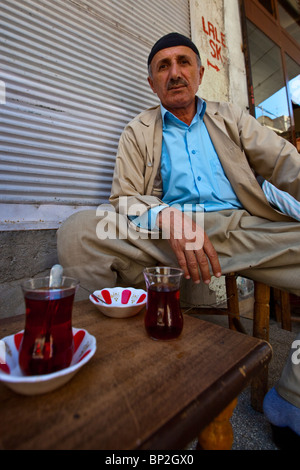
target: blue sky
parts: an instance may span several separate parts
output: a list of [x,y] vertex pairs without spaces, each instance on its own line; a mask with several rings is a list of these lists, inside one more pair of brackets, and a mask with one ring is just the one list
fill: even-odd
[[[256,119],[262,115],[268,116],[272,119],[284,115],[288,116],[289,115],[286,96],[286,91],[284,87],[267,99],[256,107]],[[300,105],[300,75],[299,75],[293,79],[289,82],[290,91],[291,95],[293,101],[299,105]]]

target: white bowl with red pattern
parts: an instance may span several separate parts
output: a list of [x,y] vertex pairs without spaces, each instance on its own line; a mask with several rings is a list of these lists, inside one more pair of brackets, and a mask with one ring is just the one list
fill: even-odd
[[72,328],[74,344],[74,351],[72,360],[70,366],[53,373],[41,375],[29,376],[25,376],[22,372],[19,366],[19,351],[24,331],[21,331],[14,335],[8,336],[4,338],[0,341],[0,380],[11,389],[16,392],[25,395],[34,395],[46,393],[52,391],[68,382],[78,371],[82,367],[89,361],[96,351],[96,339],[85,330],[81,329]]
[[131,317],[140,312],[146,303],[147,299],[147,292],[141,289],[137,289],[130,287],[123,288],[121,287],[115,287],[113,288],[105,288],[101,290],[97,290],[89,296],[90,301],[98,308],[100,312],[107,316],[114,318],[126,318]]

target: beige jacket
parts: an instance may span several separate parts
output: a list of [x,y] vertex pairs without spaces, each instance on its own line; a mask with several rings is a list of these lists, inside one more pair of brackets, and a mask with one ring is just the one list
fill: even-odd
[[[213,143],[226,175],[231,183],[240,201],[249,213],[274,221],[294,220],[271,207],[255,177],[254,172],[262,176],[280,189],[289,193],[300,201],[300,157],[295,147],[266,127],[261,126],[255,119],[234,105],[225,102],[221,103],[207,102],[207,106],[204,120]],[[162,203],[162,183],[160,173],[160,165],[162,141],[162,123],[160,106],[148,109],[140,114],[127,125],[120,139],[114,175],[110,200],[117,210],[124,212],[119,203],[119,196],[127,196],[127,215],[136,215],[136,203],[144,211]]]

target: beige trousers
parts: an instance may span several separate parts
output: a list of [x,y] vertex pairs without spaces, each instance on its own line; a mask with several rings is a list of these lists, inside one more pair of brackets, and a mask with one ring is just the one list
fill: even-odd
[[[158,264],[176,266],[177,262],[167,240],[144,238],[128,226],[125,218],[114,212],[107,212],[102,218],[96,216],[96,211],[82,211],[70,216],[58,231],[58,257],[66,273],[79,279],[82,285],[92,290],[118,285],[129,286],[141,286],[143,282],[143,272],[144,267]],[[234,271],[245,277],[264,282],[271,286],[287,290],[300,296],[300,222],[273,222],[257,217],[252,216],[244,210],[205,213],[204,228],[218,253],[223,274]]]

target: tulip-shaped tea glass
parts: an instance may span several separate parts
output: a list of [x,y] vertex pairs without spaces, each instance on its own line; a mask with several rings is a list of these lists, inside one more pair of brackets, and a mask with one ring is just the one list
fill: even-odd
[[144,270],[144,274],[147,290],[147,302],[145,318],[145,327],[148,334],[152,339],[170,340],[178,337],[183,329],[183,318],[180,306],[180,286],[183,272],[180,268],[164,267],[149,267]]
[[25,375],[35,375],[46,374],[54,372],[69,366],[71,362],[73,354],[72,313],[73,301],[79,282],[72,278],[62,277],[61,284],[57,287],[49,287],[49,277],[30,279],[22,283],[22,287],[26,308],[26,312],[25,329],[20,349],[19,360],[19,364],[22,371]]

